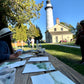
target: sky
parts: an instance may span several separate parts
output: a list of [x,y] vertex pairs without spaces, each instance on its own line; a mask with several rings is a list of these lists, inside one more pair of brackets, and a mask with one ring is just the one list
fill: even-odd
[[[65,22],[72,25],[75,29],[77,24],[77,23],[84,19],[84,0],[51,0],[51,3],[53,7],[53,14],[54,26],[56,23],[56,18],[59,18],[60,22]],[[39,27],[41,31],[43,36],[43,40],[45,40],[45,36],[46,26],[46,13],[45,9],[46,5],[46,0],[35,0],[36,2],[36,4],[41,3],[43,1],[44,1],[43,5],[44,5],[42,9],[40,11],[40,15],[41,13],[39,20],[38,18],[35,22],[34,20],[34,24],[38,26]]]

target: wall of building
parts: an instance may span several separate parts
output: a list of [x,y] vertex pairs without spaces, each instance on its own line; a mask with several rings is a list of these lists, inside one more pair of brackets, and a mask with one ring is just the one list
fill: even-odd
[[58,24],[56,24],[56,25],[49,29],[48,31],[50,32],[54,32],[54,28],[56,28],[56,32],[59,31],[61,31],[61,28],[63,28],[63,31],[68,31],[68,28],[66,28],[62,26],[61,26]]
[[[61,40],[67,40],[67,42],[70,42],[71,39],[73,39],[73,34],[64,34],[62,35],[52,35],[52,43],[59,43]],[[58,39],[58,42],[57,41]]]

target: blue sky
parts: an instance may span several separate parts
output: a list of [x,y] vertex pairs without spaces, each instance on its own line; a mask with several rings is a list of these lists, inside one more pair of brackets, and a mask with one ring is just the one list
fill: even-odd
[[[60,22],[65,22],[69,24],[70,24],[76,28],[77,22],[79,22],[84,19],[84,0],[51,0],[51,3],[53,7],[53,14],[54,26],[56,23],[56,18],[59,18],[60,20]],[[34,23],[34,24],[39,26],[41,30],[43,36],[43,40],[45,40],[45,36],[46,26],[46,13],[45,9],[46,5],[46,0],[34,0],[37,2],[35,3],[39,3],[43,1],[44,1],[44,5],[40,12],[41,16],[40,15],[40,19],[36,20]]]

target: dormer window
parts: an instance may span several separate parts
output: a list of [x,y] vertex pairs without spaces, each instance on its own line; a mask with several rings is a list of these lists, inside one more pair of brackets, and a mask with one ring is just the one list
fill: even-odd
[[61,31],[63,31],[63,28],[61,28]]
[[54,31],[56,31],[56,28],[54,28]]

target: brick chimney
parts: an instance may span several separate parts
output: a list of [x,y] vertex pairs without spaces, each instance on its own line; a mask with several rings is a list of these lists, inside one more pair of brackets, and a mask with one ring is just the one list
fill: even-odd
[[60,24],[60,22],[59,18],[56,18],[56,24]]

